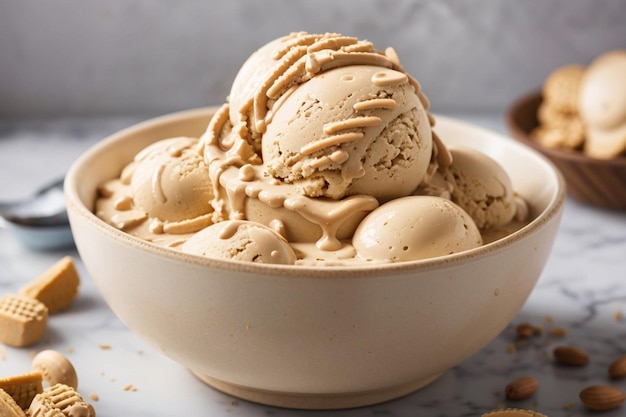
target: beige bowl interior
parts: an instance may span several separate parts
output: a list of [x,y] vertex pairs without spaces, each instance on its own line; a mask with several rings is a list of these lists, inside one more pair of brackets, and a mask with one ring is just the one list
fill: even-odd
[[530,202],[536,219],[525,228],[505,238],[475,250],[435,259],[381,266],[323,268],[261,265],[212,260],[179,253],[138,240],[109,226],[91,213],[98,184],[117,175],[139,149],[156,140],[174,136],[198,136],[203,132],[214,109],[208,108],[177,113],[152,120],[111,135],[82,156],[69,171],[65,185],[69,215],[76,244],[87,270],[111,308],[131,330],[213,386],[241,398],[278,406],[319,409],[361,406],[395,398],[422,387],[493,340],[519,311],[540,276],[556,235],[564,199],[564,186],[560,175],[548,161],[530,149],[500,135],[452,119],[438,117],[437,131],[446,143],[467,145],[483,150],[505,166],[517,190]]

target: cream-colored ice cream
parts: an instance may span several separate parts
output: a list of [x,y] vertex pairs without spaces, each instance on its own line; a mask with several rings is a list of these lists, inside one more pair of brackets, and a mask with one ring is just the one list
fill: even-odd
[[293,249],[285,239],[269,227],[254,222],[239,220],[229,220],[214,224],[195,234],[181,246],[181,251],[186,253],[220,259],[276,264],[294,264],[297,258]]
[[[444,255],[476,247],[483,243],[479,228],[504,223],[516,213],[507,205],[512,192],[509,182],[495,191],[493,181],[505,172],[492,160],[484,167],[465,168],[462,155],[456,166],[467,181],[487,181],[483,198],[491,200],[476,208],[463,198],[473,198],[481,186],[460,184],[444,174],[453,172],[453,156],[431,128],[435,121],[428,112],[429,104],[416,80],[403,70],[393,49],[378,52],[370,42],[335,34],[294,33],[267,43],[245,62],[234,81],[227,102],[215,113],[201,139],[175,138],[155,143],[141,152],[118,178],[101,185],[95,213],[113,226],[151,242],[201,256],[257,262],[308,265],[350,265],[368,262],[397,262]],[[385,223],[384,217],[395,212],[394,224]],[[470,212],[465,211],[454,202],[453,194]]]
[[505,225],[512,221],[517,211],[517,202],[511,179],[503,168],[494,160],[485,154],[471,148],[459,147],[449,147],[454,162],[442,172],[447,182],[452,185],[451,194],[451,200],[457,204],[468,213],[480,229],[487,229]]
[[168,222],[179,222],[207,214],[212,211],[208,203],[212,198],[212,189],[208,176],[208,170],[203,158],[197,151],[197,139],[180,137],[160,141],[146,148],[136,156],[135,163],[128,168],[124,175],[130,175],[130,182],[135,206],[144,210],[149,216]]
[[[214,188],[214,222],[229,219],[247,219],[278,227],[291,242],[314,242],[324,250],[337,250],[342,246],[341,239],[350,238],[360,220],[381,202],[410,194],[425,176],[429,166],[447,163],[447,149],[431,132],[432,120],[427,110],[429,105],[417,82],[403,71],[393,50],[378,53],[369,42],[334,34],[314,35],[298,33],[271,42],[252,55],[235,79],[228,103],[222,107],[200,140]],[[267,69],[252,70],[264,65]]]
[[406,74],[394,70],[366,65],[341,67],[327,71],[296,88],[286,99],[274,107],[274,115],[264,135],[262,147],[262,158],[268,172],[275,178],[287,183],[296,184],[299,193],[313,197],[323,196],[337,199],[356,194],[369,194],[382,202],[410,194],[424,178],[432,153],[431,129],[426,112]]
[[616,157],[626,152],[626,50],[616,50],[605,53],[594,60],[587,68],[581,82],[579,101],[580,114],[586,129],[586,140],[584,146],[584,152],[590,156],[603,159]]
[[358,256],[367,261],[392,262],[418,260],[452,254],[475,248],[483,244],[480,232],[471,217],[461,208],[451,201],[440,197],[430,196],[409,196],[391,201],[382,205],[370,213],[357,228],[352,241]]
[[183,137],[177,137],[159,141],[147,147],[137,154],[132,163],[125,168],[118,179],[101,185],[99,191],[102,197],[96,203],[96,213],[112,225],[129,233],[157,243],[172,245],[181,244],[180,239],[200,230],[211,224],[212,207],[209,203],[213,196],[211,183],[208,176],[208,168],[201,154],[197,151],[198,139]]

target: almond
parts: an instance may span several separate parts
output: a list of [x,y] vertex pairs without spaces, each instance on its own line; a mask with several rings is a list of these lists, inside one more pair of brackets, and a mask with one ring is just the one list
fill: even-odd
[[585,351],[581,349],[575,347],[565,346],[559,346],[554,349],[553,354],[556,361],[560,363],[572,366],[584,366],[588,364],[590,359],[589,354]]
[[531,324],[527,323],[522,323],[518,325],[517,324],[516,330],[517,338],[520,339],[532,337],[535,332],[534,328]]
[[626,377],[626,355],[623,355],[611,363],[608,370],[609,376],[614,379],[618,379]]
[[580,392],[579,397],[582,403],[589,409],[601,411],[613,409],[619,407],[626,399],[626,394],[620,390],[614,387],[606,385],[594,385],[596,386],[591,386],[584,389]]
[[505,394],[507,399],[512,400],[521,400],[526,399],[530,397],[537,391],[538,387],[538,382],[535,378],[531,377],[521,377],[516,379],[507,385],[505,389]]

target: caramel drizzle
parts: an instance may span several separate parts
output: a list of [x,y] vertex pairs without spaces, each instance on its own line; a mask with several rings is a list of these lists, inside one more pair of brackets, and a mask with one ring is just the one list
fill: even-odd
[[368,65],[388,68],[392,68],[393,65],[386,56],[375,52],[357,52],[329,51],[325,50],[320,52],[308,55],[306,68],[308,72],[314,74],[334,68],[351,65]]
[[225,125],[229,120],[229,104],[223,104],[216,112],[210,120],[207,129],[201,138],[198,144],[198,152],[205,155],[205,147],[210,144],[217,145],[219,141],[219,135]]
[[361,117],[355,117],[350,119],[334,122],[328,123],[324,125],[323,130],[325,134],[333,134],[339,131],[353,128],[368,127],[380,125],[381,121],[380,117],[372,116],[365,116]]
[[163,190],[162,185],[162,181],[163,173],[165,169],[165,165],[161,164],[153,173],[151,180],[151,187],[152,193],[155,199],[159,204],[163,204],[167,202],[167,198]]
[[349,154],[345,151],[341,150],[337,150],[329,155],[325,155],[317,158],[310,164],[311,167],[317,169],[328,166],[334,163],[341,164],[345,162],[349,159]]
[[[372,44],[368,42],[349,37],[344,37],[338,34],[310,35],[300,33],[294,34],[295,38],[287,40],[282,47],[273,52],[272,58],[280,62],[272,73],[261,85],[254,96],[252,106],[254,118],[254,126],[258,133],[264,133],[267,125],[268,99],[277,99],[289,88],[294,84],[305,82],[319,72],[340,66],[351,65],[374,65],[383,67],[392,68],[394,64],[385,55],[375,51]],[[243,114],[247,113],[248,102],[239,111]]]
[[[378,207],[378,202],[374,197],[363,195],[358,196],[353,196],[337,201],[332,200],[328,201],[319,200],[311,205],[311,198],[302,196],[296,198],[284,200],[284,207],[295,212],[315,224],[319,225],[322,230],[322,236],[315,244],[318,249],[326,251],[333,251],[341,249],[342,243],[336,238],[337,229],[344,223],[336,220],[339,219],[347,219],[352,213],[363,211],[370,211]],[[321,205],[327,204],[330,206],[328,210],[312,210],[310,206]]]
[[167,234],[185,234],[194,233],[212,224],[212,214],[208,214],[202,215],[197,217],[176,222],[168,222],[164,223],[163,228],[163,232]]
[[388,98],[386,99],[377,98],[375,99],[365,100],[358,102],[353,105],[353,109],[358,112],[368,110],[372,110],[380,108],[385,109],[393,109],[397,106],[397,102],[393,99]]
[[323,35],[315,34],[308,34],[304,32],[298,32],[296,33],[292,33],[284,42],[282,47],[276,49],[272,54],[272,59],[277,60],[282,59],[284,55],[288,53],[293,47],[304,46],[309,46],[315,43],[322,38],[327,37],[338,37],[342,35],[338,34],[327,34]]
[[344,143],[358,141],[364,137],[364,132],[349,132],[347,133],[335,135],[318,140],[314,142],[309,143],[301,147],[300,152],[303,155],[308,155],[318,151],[324,149]]

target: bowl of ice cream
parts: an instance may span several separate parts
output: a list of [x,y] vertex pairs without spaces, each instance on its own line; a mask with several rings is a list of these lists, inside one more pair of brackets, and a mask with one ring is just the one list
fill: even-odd
[[626,51],[612,51],[600,56],[588,66],[570,65],[556,69],[546,80],[541,91],[533,92],[515,101],[507,111],[507,123],[513,137],[543,154],[551,160],[563,174],[566,180],[569,195],[578,200],[597,207],[620,210],[626,209],[626,98]]
[[[255,54],[236,78],[228,105],[183,111],[143,122],[107,137],[80,157],[67,173],[65,186],[68,211],[76,246],[88,272],[111,309],[133,332],[185,367],[210,386],[240,398],[275,406],[315,409],[347,408],[387,401],[420,389],[489,343],[510,323],[534,287],[549,255],[561,216],[565,193],[562,176],[544,156],[502,135],[451,118],[431,116],[418,84],[403,72],[393,52],[369,52],[370,45],[334,34],[318,35],[293,34],[275,42],[281,47],[267,64],[257,65],[268,56]],[[282,59],[307,63],[291,71]],[[310,88],[325,79],[333,88]],[[282,70],[264,70],[274,59]],[[295,82],[285,82],[284,73],[294,76]],[[274,89],[268,79],[285,85]]]

